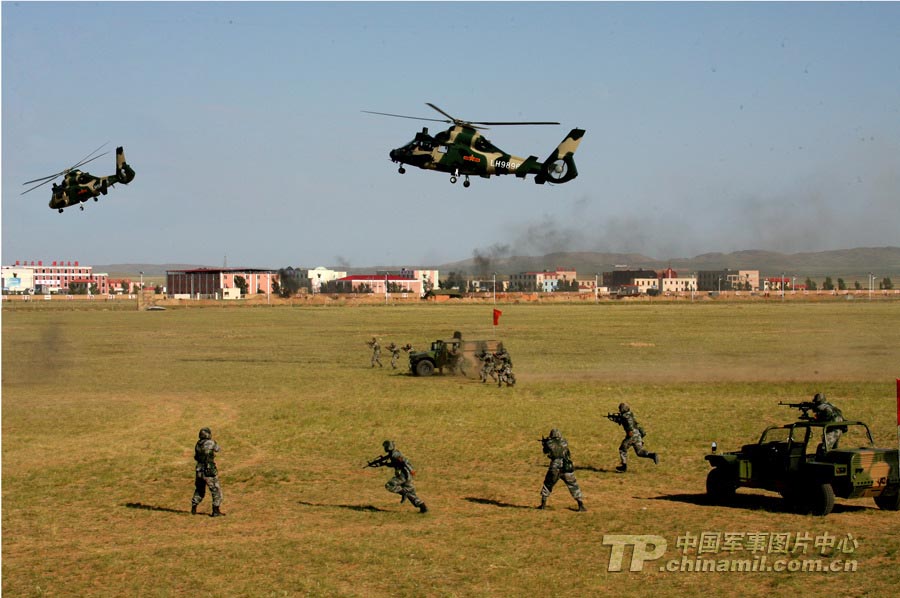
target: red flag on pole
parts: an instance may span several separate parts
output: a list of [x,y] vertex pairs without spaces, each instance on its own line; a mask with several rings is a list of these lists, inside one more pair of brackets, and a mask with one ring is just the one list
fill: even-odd
[[[496,326],[499,324],[499,319],[502,314],[502,311],[497,309],[493,309],[493,325]],[[900,380],[898,380],[898,384],[900,384]]]

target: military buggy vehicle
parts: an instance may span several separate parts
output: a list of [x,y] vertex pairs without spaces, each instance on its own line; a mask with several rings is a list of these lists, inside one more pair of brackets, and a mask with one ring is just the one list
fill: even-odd
[[457,332],[451,341],[436,340],[431,343],[431,348],[426,351],[411,351],[409,355],[409,365],[411,373],[416,376],[431,376],[436,369],[441,374],[446,367],[453,374],[460,374],[466,376],[477,376],[481,366],[476,356],[486,352],[497,352],[499,342],[492,340],[463,340]]
[[[900,509],[900,473],[898,469],[898,449],[875,448],[870,430],[866,424],[858,421],[836,422],[800,422],[767,428],[756,444],[744,445],[740,451],[705,455],[712,468],[706,480],[707,495],[715,504],[727,504],[732,500],[738,487],[758,488],[779,492],[791,509],[824,517],[833,510],[835,497],[846,498],[873,497],[876,504],[882,509],[895,511]],[[841,437],[831,450],[826,449],[825,434],[835,429],[841,431]]]

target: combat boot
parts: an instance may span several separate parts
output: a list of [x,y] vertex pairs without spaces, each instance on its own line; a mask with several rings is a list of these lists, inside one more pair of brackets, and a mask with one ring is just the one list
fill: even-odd
[[401,499],[400,504],[404,504],[406,502],[407,498],[407,496],[405,492],[403,493],[401,493]]
[[191,509],[191,513],[192,515],[196,515],[198,505],[193,503],[192,502]]
[[577,500],[578,506],[578,512],[586,512],[587,510],[585,506],[584,505],[582,500]]
[[220,511],[220,507],[216,506],[213,506],[213,508],[212,512],[210,516],[213,517],[218,517],[225,516],[225,514]]
[[659,459],[658,454],[654,452],[655,453],[651,453],[650,457],[651,457],[655,465],[658,465],[659,463]]
[[420,514],[421,513],[427,513],[428,511],[428,509],[425,503],[424,502],[419,505]]
[[537,508],[541,510],[545,509],[546,508],[547,498],[542,496],[541,500],[541,504]]
[[627,464],[621,464],[615,468],[617,472],[622,473],[628,472],[627,471]]

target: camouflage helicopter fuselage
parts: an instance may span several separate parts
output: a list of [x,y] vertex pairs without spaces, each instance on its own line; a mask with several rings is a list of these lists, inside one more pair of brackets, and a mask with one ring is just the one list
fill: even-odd
[[522,179],[533,174],[538,185],[547,182],[562,184],[577,177],[573,156],[585,131],[580,129],[573,129],[547,160],[542,162],[535,155],[524,158],[507,153],[497,147],[473,127],[458,124],[434,136],[429,135],[427,127],[418,133],[411,142],[390,152],[392,162],[401,163],[400,172],[404,172],[402,165],[406,164],[420,168],[450,173],[454,183],[457,176],[479,176],[487,178],[493,175],[514,175]]
[[97,201],[99,195],[106,195],[110,187],[117,183],[128,184],[135,178],[135,171],[126,163],[123,148],[119,147],[116,152],[116,173],[108,176],[95,176],[79,170],[72,170],[66,173],[61,183],[53,185],[49,207],[62,212],[64,208],[80,204],[92,198]]

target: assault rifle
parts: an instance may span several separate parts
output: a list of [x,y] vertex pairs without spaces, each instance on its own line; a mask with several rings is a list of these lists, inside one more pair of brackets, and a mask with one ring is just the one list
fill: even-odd
[[801,415],[799,416],[799,420],[813,421],[816,418],[808,413],[815,408],[815,403],[808,401],[795,403],[778,402],[780,405],[798,409],[802,411]]
[[385,454],[371,461],[369,461],[365,467],[370,467],[374,468],[379,467],[386,465],[390,462],[391,454]]
[[606,417],[611,421],[619,425],[622,425],[624,421],[623,415],[616,413],[608,413]]

